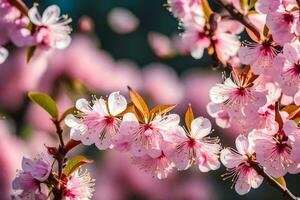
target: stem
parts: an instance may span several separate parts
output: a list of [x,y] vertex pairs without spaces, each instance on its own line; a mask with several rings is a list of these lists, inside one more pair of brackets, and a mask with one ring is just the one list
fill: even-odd
[[300,200],[300,198],[296,197],[294,194],[293,195],[289,189],[283,186],[279,183],[272,177],[265,172],[257,163],[253,163],[251,166],[255,169],[257,173],[261,175],[270,185],[281,192],[284,197],[288,200]]
[[[256,27],[250,22],[247,16],[243,15],[230,4],[229,5],[225,5],[221,0],[214,0],[217,4],[224,8],[231,16],[233,18],[238,21],[242,24],[247,28],[253,32],[256,37],[260,40],[260,34]],[[296,0],[299,1],[300,1],[300,0]]]
[[9,3],[15,6],[22,14],[22,15],[27,16],[28,16],[28,9],[26,5],[20,0],[9,0]]
[[63,199],[63,189],[60,182],[62,177],[62,173],[63,167],[64,162],[66,153],[64,149],[65,149],[65,147],[62,134],[63,134],[63,129],[61,128],[60,121],[56,119],[53,119],[53,122],[56,128],[56,132],[59,138],[60,145],[59,143],[59,145],[57,155],[56,153],[55,157],[58,163],[58,176],[59,182],[58,182],[56,191],[54,194],[54,200],[59,200]]

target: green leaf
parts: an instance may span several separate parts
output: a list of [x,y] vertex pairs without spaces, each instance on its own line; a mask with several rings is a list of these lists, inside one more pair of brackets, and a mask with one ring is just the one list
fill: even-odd
[[55,102],[51,97],[46,94],[39,92],[29,92],[28,95],[31,101],[37,104],[50,114],[53,118],[57,118],[58,114],[58,110],[57,106]]
[[28,64],[29,62],[34,54],[34,53],[36,49],[36,47],[34,46],[30,47],[28,47],[26,51],[26,60]]
[[254,7],[257,0],[250,0],[249,5],[249,10],[253,8]]
[[76,156],[69,160],[66,165],[64,169],[63,168],[63,173],[67,176],[71,175],[74,172],[79,169],[82,165],[91,163],[94,161],[87,159],[85,156],[79,155],[77,156]]

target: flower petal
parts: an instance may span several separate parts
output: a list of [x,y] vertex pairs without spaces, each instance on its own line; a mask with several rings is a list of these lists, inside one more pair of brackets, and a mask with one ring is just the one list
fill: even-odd
[[92,111],[92,109],[89,103],[86,99],[82,98],[80,100],[79,98],[76,102],[76,103],[75,107],[80,111],[86,113],[88,113]]
[[8,50],[3,47],[0,46],[0,64],[2,64],[7,58],[9,54]]
[[38,10],[36,5],[33,6],[33,7],[29,9],[28,14],[28,16],[30,20],[34,25],[41,26],[42,24],[42,19],[40,14]]
[[110,94],[108,98],[108,105],[109,111],[111,115],[115,116],[123,112],[127,107],[127,102],[124,96],[120,95],[120,93],[118,92],[114,92]]
[[59,18],[60,12],[60,8],[56,5],[51,5],[53,6],[49,6],[44,12],[42,17],[42,21],[43,25],[49,25],[55,23]]
[[196,139],[200,139],[208,135],[211,131],[212,126],[210,121],[206,118],[202,117],[197,117],[199,118],[194,119],[191,124],[191,136]]

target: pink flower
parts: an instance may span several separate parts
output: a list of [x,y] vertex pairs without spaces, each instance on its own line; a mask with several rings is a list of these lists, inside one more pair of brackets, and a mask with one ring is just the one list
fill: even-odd
[[295,162],[294,158],[291,154],[294,150],[292,144],[292,140],[288,136],[292,137],[295,133],[294,130],[291,134],[290,123],[291,122],[287,121],[283,124],[283,129],[271,132],[266,129],[256,129],[249,133],[249,137],[256,153],[256,158],[259,163],[265,168],[266,172],[272,176],[277,177],[284,176],[287,172],[292,173],[297,173],[300,171],[300,167],[297,167],[297,163]]
[[263,177],[258,174],[251,166],[253,156],[254,151],[249,144],[247,137],[243,135],[239,135],[236,139],[236,146],[237,150],[235,150],[230,148],[226,148],[221,151],[220,159],[224,166],[228,168],[228,172],[223,175],[227,176],[225,179],[233,177],[232,178],[235,185],[235,189],[238,194],[243,195],[249,192],[251,188],[258,188],[263,181]]
[[280,4],[280,0],[275,0],[269,1],[271,0],[257,0],[257,2],[255,4],[255,10],[261,13],[267,14],[270,13],[275,12],[278,8]]
[[174,46],[171,39],[167,36],[157,32],[150,32],[148,35],[148,41],[150,46],[155,54],[156,55],[163,58],[170,57],[174,56],[176,53]]
[[126,9],[124,8],[118,7],[111,10],[108,15],[108,23],[111,29],[117,33],[122,34],[124,34],[132,32],[138,28],[139,24],[139,20],[133,13]]
[[90,177],[90,173],[86,170],[78,169],[80,170],[75,171],[71,176],[67,178],[65,186],[65,192],[64,196],[66,200],[88,200],[92,198],[94,190],[94,184],[95,180]]
[[193,162],[197,164],[201,172],[207,172],[211,170],[215,170],[219,168],[220,164],[218,160],[219,156],[218,155],[221,148],[217,138],[210,138],[205,136],[211,133],[211,124],[209,120],[202,117],[198,117],[191,122],[191,132],[186,133],[182,127],[178,127],[170,130],[164,137],[166,141],[174,143],[176,146],[174,150],[174,154],[169,157],[175,163],[176,167],[180,170],[184,170],[190,167]]
[[55,5],[49,6],[44,12],[41,17],[38,11],[36,4],[27,12],[31,22],[36,26],[35,32],[36,42],[41,45],[47,48],[52,47],[50,48],[63,49],[70,45],[71,39],[70,35],[71,29],[68,25],[71,21],[71,19],[64,15],[60,17],[60,8]]
[[295,94],[294,99],[294,101],[296,105],[300,105],[300,90],[297,90],[299,91]]
[[266,23],[275,42],[282,46],[286,43],[291,41],[294,37],[295,36],[296,28],[299,19],[299,15],[298,12],[294,11],[288,11],[282,6],[275,12],[269,13],[267,16]]
[[264,74],[272,70],[272,66],[273,60],[277,54],[278,52],[274,46],[273,45],[273,44],[268,41],[265,41],[259,44],[247,42],[243,43],[246,45],[239,49],[239,57],[242,64],[251,65],[251,68],[255,74],[259,74],[264,73]]
[[8,50],[3,47],[0,46],[0,65],[1,63],[2,65],[3,61],[4,63],[7,58],[9,53]]
[[66,125],[71,128],[70,134],[72,139],[76,140],[80,140],[83,144],[88,145],[95,143],[98,148],[102,150],[112,147],[113,142],[115,138],[119,131],[119,125],[120,121],[116,116],[121,113],[125,110],[127,106],[127,102],[124,96],[120,95],[119,92],[114,92],[109,95],[108,102],[101,98],[93,100],[93,105],[90,105],[86,99],[81,99],[77,100],[76,104],[76,108],[80,111],[76,117],[73,115],[68,115],[65,120]]
[[118,146],[122,145],[126,145],[130,152],[134,156],[142,156],[146,154],[149,150],[156,149],[158,150],[161,149],[161,145],[163,140],[163,136],[170,128],[179,125],[179,116],[176,114],[169,114],[161,116],[159,114],[152,117],[151,120],[146,123],[140,123],[134,114],[129,112],[124,115],[123,120],[121,124],[120,131],[120,135],[124,135],[120,138],[123,140],[116,142],[120,144]]
[[295,42],[291,44],[285,44],[283,50],[283,54],[278,55],[274,61],[274,65],[273,66],[274,70],[273,76],[275,81],[276,81],[280,84],[283,93],[290,96],[294,96],[298,90],[300,85],[300,44],[299,42]]
[[47,180],[51,172],[51,164],[47,159],[44,154],[42,155],[41,155],[37,158],[33,160],[24,157],[22,161],[22,171],[20,171],[18,175],[13,181],[13,189],[16,190],[22,190],[22,193],[26,194],[27,193],[35,193],[36,191],[39,187],[40,182]]
[[244,116],[250,114],[254,111],[256,111],[262,106],[266,103],[266,97],[262,92],[257,92],[253,86],[249,87],[247,81],[244,80],[234,76],[237,76],[233,74],[233,81],[231,78],[227,78],[223,84],[218,84],[211,89],[210,94],[211,101],[216,104],[220,104],[224,111],[228,111],[230,115],[234,117],[239,116],[237,117]]
[[140,157],[133,157],[133,164],[137,165],[140,169],[154,177],[156,176],[157,178],[162,179],[167,178],[168,174],[172,171],[173,167],[173,166],[170,160],[166,157],[165,152],[165,151],[157,149],[153,149],[148,151],[148,153]]

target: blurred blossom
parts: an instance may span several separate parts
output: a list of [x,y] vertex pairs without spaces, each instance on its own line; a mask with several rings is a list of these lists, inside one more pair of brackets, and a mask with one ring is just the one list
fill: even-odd
[[28,150],[25,146],[23,142],[15,137],[13,134],[13,130],[12,126],[10,126],[6,120],[0,120],[0,138],[1,136],[0,145],[0,151],[2,152],[0,155],[0,163],[1,161],[0,169],[1,173],[0,174],[0,185],[1,199],[5,200],[9,200],[10,199],[11,189],[11,184],[16,172],[16,171],[20,166],[23,155],[28,154]]
[[164,58],[165,57],[170,57],[176,54],[175,49],[172,42],[169,37],[164,35],[160,33],[155,32],[151,32],[149,33],[148,34],[148,40],[149,44],[153,50],[156,56]]
[[138,18],[131,12],[125,8],[120,7],[116,7],[110,11],[107,17],[108,17],[108,23],[111,29],[117,33],[122,34],[124,34],[132,32],[137,29],[137,28],[139,24],[140,23]]
[[7,59],[8,55],[9,54],[7,49],[3,47],[0,46],[0,64],[1,64]]
[[173,174],[168,179],[160,180],[153,178],[148,174],[145,173],[136,166],[131,164],[127,156],[123,153],[113,151],[109,151],[106,155],[100,169],[99,168],[93,173],[98,173],[96,180],[96,187],[94,199],[104,200],[108,199],[113,200],[123,200],[130,199],[134,196],[143,199],[149,199],[166,200],[170,199],[179,200],[185,199],[186,200],[211,199],[218,199],[213,192],[210,184],[205,177],[200,177],[195,174],[192,176],[180,177]]
[[81,32],[87,32],[85,33],[92,32],[94,30],[94,26],[95,26],[93,19],[90,17],[85,15],[81,17],[80,18],[78,22],[79,28]]
[[4,107],[5,109],[14,110],[18,109],[25,97],[26,93],[30,90],[36,90],[39,84],[40,79],[45,71],[47,66],[47,53],[41,52],[37,52],[35,56],[31,59],[30,63],[26,63],[25,55],[25,51],[21,50],[13,53],[10,57],[0,68],[0,101],[1,107]]
[[167,104],[174,103],[174,104],[178,103],[182,100],[184,93],[184,89],[175,71],[171,68],[170,67],[163,64],[158,63],[154,63],[145,67],[143,71],[143,76],[144,90],[153,100],[159,104]]

